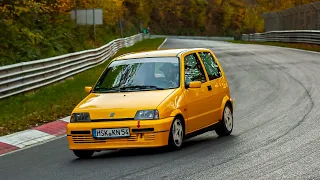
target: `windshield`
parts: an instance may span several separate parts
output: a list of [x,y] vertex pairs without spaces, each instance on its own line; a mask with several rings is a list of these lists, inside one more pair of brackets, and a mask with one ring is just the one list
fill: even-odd
[[156,58],[143,58],[139,59],[125,60],[115,61],[110,64],[101,77],[98,81],[93,91],[94,92],[103,93],[112,92],[135,91],[158,90],[177,88],[180,86],[180,76],[179,59],[176,57],[158,57]]

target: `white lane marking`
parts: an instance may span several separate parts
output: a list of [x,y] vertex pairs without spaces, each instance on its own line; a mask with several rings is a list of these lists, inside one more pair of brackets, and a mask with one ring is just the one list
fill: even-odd
[[294,50],[302,52],[312,53],[320,55],[320,52],[313,51],[300,49],[295,48],[283,47],[277,46],[267,45],[265,46],[280,48],[290,50]]
[[70,116],[68,116],[66,117],[58,120],[62,121],[69,122],[70,122]]
[[320,52],[307,50],[300,49],[288,47],[284,47],[272,45],[255,44],[250,44],[238,43],[226,42],[232,44],[236,45],[235,44],[250,45],[258,45],[263,46],[272,47],[280,49],[280,48],[282,49],[293,50],[303,52],[311,53],[320,55]]
[[26,130],[17,133],[0,137],[0,142],[2,142],[10,145],[15,146],[19,148],[23,148],[30,145],[40,142],[57,137],[37,130]]
[[167,39],[168,38],[166,38],[161,45],[157,48],[158,50],[166,43]]

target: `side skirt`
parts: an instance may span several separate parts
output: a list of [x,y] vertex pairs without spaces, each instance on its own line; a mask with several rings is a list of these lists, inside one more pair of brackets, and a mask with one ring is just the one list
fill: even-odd
[[184,139],[187,140],[185,139],[189,139],[196,136],[200,135],[209,131],[212,131],[216,129],[220,122],[220,121],[212,125],[207,127],[193,132],[185,135]]

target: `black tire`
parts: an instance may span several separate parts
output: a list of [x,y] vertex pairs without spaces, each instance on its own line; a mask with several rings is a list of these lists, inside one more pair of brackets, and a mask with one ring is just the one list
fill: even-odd
[[94,151],[88,150],[73,150],[74,154],[78,157],[83,159],[87,159],[91,157],[94,153]]
[[231,107],[227,104],[224,109],[223,114],[222,120],[218,123],[216,130],[215,128],[216,133],[220,136],[229,136],[231,133],[233,129],[233,115]]
[[[181,119],[179,118],[175,118],[172,123],[170,130],[169,139],[168,146],[169,144],[170,149],[174,150],[178,150],[181,149],[183,143],[184,137],[184,125]],[[174,138],[174,134],[176,133],[176,130],[178,130],[178,134],[181,136],[178,138]],[[175,129],[176,125],[177,126],[178,129]],[[180,141],[179,143],[177,139],[180,139]]]

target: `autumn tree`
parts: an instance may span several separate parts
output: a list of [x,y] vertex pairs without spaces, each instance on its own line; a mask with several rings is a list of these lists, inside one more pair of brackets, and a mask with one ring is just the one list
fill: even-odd
[[[115,38],[120,37],[119,25],[119,21],[123,22],[124,34],[126,36],[132,35],[138,33],[141,27],[150,27],[153,34],[191,35],[208,36],[231,36],[242,33],[246,33],[248,29],[253,29],[257,32],[262,32],[264,27],[262,14],[273,11],[278,11],[308,3],[314,2],[319,0],[0,0],[0,32],[2,33],[0,37],[0,63],[1,65],[33,60],[49,57],[96,47],[104,44]],[[96,38],[94,42],[93,27],[89,25],[85,26],[76,25],[75,21],[70,18],[70,11],[76,8],[101,8],[103,11],[103,25],[96,26]]]

